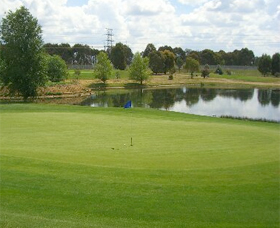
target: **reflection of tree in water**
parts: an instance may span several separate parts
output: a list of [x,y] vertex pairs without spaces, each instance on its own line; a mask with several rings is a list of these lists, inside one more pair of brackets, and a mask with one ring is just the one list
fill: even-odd
[[215,89],[207,89],[205,88],[201,90],[201,96],[202,100],[207,102],[211,101],[216,97],[217,93]]
[[193,88],[191,89],[187,89],[186,93],[185,94],[184,98],[186,102],[186,105],[190,107],[194,105],[199,102],[199,97],[201,90],[197,88]]
[[274,107],[278,107],[280,102],[280,90],[272,90],[271,98],[271,102]]
[[94,103],[99,105],[96,106],[105,107],[121,107],[130,99],[130,95],[129,93],[119,94],[109,94],[105,91],[99,91],[94,95],[93,95],[86,99],[80,104],[83,105],[90,105]]
[[164,107],[166,110],[170,108],[175,103],[176,91],[175,89],[159,89],[161,90],[156,90],[152,91],[153,100],[152,101],[150,104],[151,107],[154,108],[160,108]]
[[246,101],[252,99],[254,93],[254,89],[245,89],[229,90],[224,90],[220,89],[219,91],[218,89],[218,94],[223,97],[232,97],[236,99],[238,99],[242,101]]
[[259,89],[258,92],[258,99],[260,104],[264,106],[269,104],[271,100],[271,94],[272,94],[271,90],[263,90]]

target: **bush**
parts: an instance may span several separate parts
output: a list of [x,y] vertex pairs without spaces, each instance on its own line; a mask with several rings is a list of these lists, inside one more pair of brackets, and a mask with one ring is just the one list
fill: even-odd
[[220,65],[218,65],[215,71],[216,74],[223,75],[223,71]]
[[47,75],[50,81],[55,82],[59,82],[65,80],[68,76],[67,66],[65,62],[59,55],[49,56],[51,55],[47,56]]

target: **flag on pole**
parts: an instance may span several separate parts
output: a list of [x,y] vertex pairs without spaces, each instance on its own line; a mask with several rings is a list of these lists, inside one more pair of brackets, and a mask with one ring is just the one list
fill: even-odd
[[131,108],[131,103],[132,105],[131,101],[128,101],[124,106],[124,108]]

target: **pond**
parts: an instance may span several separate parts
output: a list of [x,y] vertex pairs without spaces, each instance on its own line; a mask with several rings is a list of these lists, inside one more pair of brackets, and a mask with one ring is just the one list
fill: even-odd
[[132,100],[132,107],[138,107],[153,108],[163,110],[202,115],[219,117],[224,116],[258,119],[263,119],[276,121],[280,121],[280,90],[266,89],[221,89],[199,88],[189,88],[183,87],[181,88],[155,89],[144,89],[122,90],[115,91],[110,90],[106,91],[99,91],[82,102],[82,105],[85,105],[95,107],[123,107],[128,100]]

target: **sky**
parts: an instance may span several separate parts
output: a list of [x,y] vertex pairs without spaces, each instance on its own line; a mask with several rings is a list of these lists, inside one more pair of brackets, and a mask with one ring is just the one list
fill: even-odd
[[229,52],[246,47],[254,52],[255,56],[260,56],[265,53],[271,55],[280,51],[280,0],[275,0],[0,0],[0,16],[1,20],[9,10],[14,11],[21,6],[25,6],[33,16],[37,18],[43,30],[43,38],[45,43],[68,43],[72,46],[76,43],[85,44],[97,49],[103,49],[106,44],[106,38],[107,28],[112,29],[114,44],[120,42],[129,46],[134,53],[144,51],[148,43],[152,43],[158,48],[165,45],[199,51],[210,49],[214,51],[222,50]]

